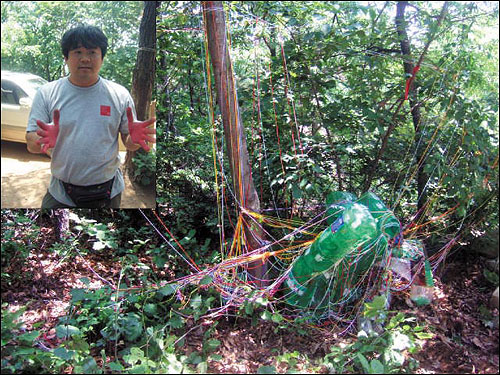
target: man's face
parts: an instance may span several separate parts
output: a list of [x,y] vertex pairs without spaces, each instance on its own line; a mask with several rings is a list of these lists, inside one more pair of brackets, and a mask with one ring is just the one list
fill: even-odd
[[69,51],[68,56],[65,60],[69,70],[70,74],[69,78],[72,83],[78,86],[90,86],[96,83],[98,79],[98,74],[102,65],[103,61],[100,47],[88,49],[80,45],[80,47]]

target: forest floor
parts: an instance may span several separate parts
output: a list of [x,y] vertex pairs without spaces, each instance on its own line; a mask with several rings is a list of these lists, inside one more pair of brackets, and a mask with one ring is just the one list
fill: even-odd
[[[480,306],[487,306],[493,287],[483,276],[483,266],[475,254],[461,249],[460,255],[446,261],[446,265],[436,273],[436,300],[430,305],[418,308],[409,306],[404,298],[396,299],[392,308],[417,317],[421,324],[433,327],[434,338],[427,340],[422,349],[414,356],[420,363],[417,373],[499,373],[499,330],[490,322],[498,318],[498,310],[487,309],[490,315]],[[41,322],[42,339],[45,347],[54,348],[59,344],[54,330],[59,318],[64,316],[69,305],[71,289],[85,287],[79,279],[85,277],[91,280],[91,287],[99,288],[103,285],[90,268],[104,278],[117,280],[120,273],[120,263],[102,253],[90,254],[84,259],[78,255],[70,261],[60,262],[61,258],[51,251],[49,246],[54,240],[52,229],[41,227],[40,251],[30,256],[25,264],[15,272],[24,276],[10,285],[2,285],[1,302],[8,302],[11,310],[28,306],[22,317],[28,332],[36,322]],[[252,326],[248,319],[228,320],[221,317],[212,337],[222,342],[215,352],[223,358],[217,362],[209,361],[208,371],[219,373],[255,373],[259,367],[272,365],[277,353],[298,352],[304,355],[297,359],[294,369],[300,372],[311,369],[310,360],[323,357],[329,353],[331,345],[339,345],[339,338],[331,332],[323,330],[307,336],[296,335],[276,329],[271,322],[260,321],[256,326]],[[186,345],[179,350],[187,354],[195,350],[201,350],[204,330],[200,328],[191,330],[185,339]],[[276,366],[277,372],[285,372],[287,366]],[[316,372],[327,372],[326,368],[316,368]],[[352,340],[348,335],[340,339],[344,341]],[[149,260],[139,257],[146,264]]]

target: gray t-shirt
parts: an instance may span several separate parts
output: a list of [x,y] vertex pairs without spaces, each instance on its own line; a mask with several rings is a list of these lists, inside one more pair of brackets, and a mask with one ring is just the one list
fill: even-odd
[[135,115],[135,109],[133,101],[127,89],[120,85],[100,77],[97,83],[89,87],[81,87],[73,85],[67,77],[49,83],[41,87],[35,95],[27,127],[27,132],[39,130],[35,120],[40,120],[46,123],[53,123],[53,113],[56,108],[60,110],[59,132],[56,144],[52,151],[51,171],[52,177],[48,190],[55,199],[67,205],[76,206],[65,191],[61,181],[77,185],[86,186],[102,183],[115,177],[111,197],[117,196],[124,188],[124,181],[120,169],[120,159],[118,151],[118,141],[119,133],[128,134],[128,122],[126,114],[126,108],[131,107]]

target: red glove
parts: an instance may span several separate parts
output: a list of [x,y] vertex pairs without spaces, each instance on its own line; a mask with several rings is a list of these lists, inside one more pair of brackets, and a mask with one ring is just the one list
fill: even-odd
[[59,126],[60,110],[56,109],[53,114],[53,125],[46,123],[40,120],[36,121],[39,128],[36,133],[42,137],[35,142],[39,145],[43,144],[42,150],[45,154],[49,148],[54,148],[56,143],[59,130]]
[[128,124],[129,132],[130,136],[133,143],[141,145],[141,146],[146,152],[150,150],[150,148],[147,144],[146,141],[154,143],[156,142],[155,138],[150,137],[148,134],[154,134],[156,133],[155,129],[147,128],[156,121],[155,117],[145,121],[134,121],[132,109],[128,106],[127,111]]

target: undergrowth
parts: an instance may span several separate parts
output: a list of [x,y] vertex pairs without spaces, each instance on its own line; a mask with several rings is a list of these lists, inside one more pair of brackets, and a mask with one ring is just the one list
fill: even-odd
[[[216,336],[218,321],[206,323],[204,315],[223,304],[220,295],[212,286],[212,278],[206,277],[198,285],[179,290],[172,284],[163,285],[158,278],[159,271],[167,269],[170,278],[179,277],[183,272],[178,259],[171,258],[165,244],[158,245],[151,240],[151,228],[143,226],[107,224],[80,216],[71,217],[75,222],[71,232],[63,241],[47,246],[46,250],[57,255],[58,262],[74,262],[77,257],[83,258],[98,254],[113,254],[109,260],[119,266],[120,273],[116,287],[106,285],[96,288],[88,277],[78,279],[84,287],[71,289],[69,307],[55,328],[57,346],[47,346],[38,322],[31,331],[26,331],[21,318],[27,307],[13,312],[7,303],[2,303],[2,336],[1,349],[2,373],[37,372],[50,373],[70,372],[77,373],[204,373],[213,370],[215,363],[223,359],[219,352],[222,340]],[[419,365],[411,356],[419,349],[420,341],[431,337],[430,329],[418,324],[415,318],[396,312],[386,311],[384,297],[378,297],[366,304],[362,315],[380,329],[360,330],[357,337],[341,345],[332,345],[328,354],[312,358],[303,353],[275,348],[272,364],[256,369],[260,373],[291,372],[295,371],[349,373],[382,373],[413,372]],[[36,240],[39,236],[39,227],[32,223],[27,229],[27,215],[14,215],[9,222],[3,223],[2,253],[21,268],[35,249]],[[275,333],[307,336],[311,331],[307,322],[291,321],[283,316],[279,309],[271,309],[267,298],[250,299],[234,312],[237,319],[249,320],[254,327],[264,322],[273,325]],[[187,352],[183,349],[193,329],[202,329],[202,344],[193,351]],[[194,246],[196,240],[193,232],[180,239],[186,247]],[[135,218],[122,211],[115,220],[123,223],[132,222]]]

